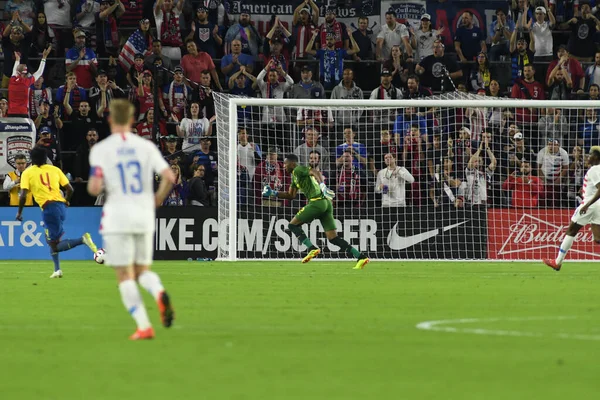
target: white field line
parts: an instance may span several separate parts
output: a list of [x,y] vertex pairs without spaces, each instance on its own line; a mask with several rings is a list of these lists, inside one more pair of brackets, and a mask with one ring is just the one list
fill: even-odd
[[530,321],[544,321],[550,320],[557,321],[577,319],[579,317],[571,316],[540,316],[538,317],[473,318],[468,318],[444,320],[428,321],[421,322],[416,325],[416,329],[440,332],[472,334],[480,335],[495,336],[530,337],[546,337],[562,339],[582,340],[591,341],[600,341],[600,335],[569,333],[517,331],[513,330],[494,329],[457,327],[456,325],[471,324],[507,321],[517,322]]

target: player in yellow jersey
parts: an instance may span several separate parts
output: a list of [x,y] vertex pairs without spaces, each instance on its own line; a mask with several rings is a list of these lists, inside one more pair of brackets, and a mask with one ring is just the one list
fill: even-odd
[[[98,250],[89,233],[85,233],[81,238],[60,240],[64,233],[63,224],[66,218],[66,209],[74,190],[65,174],[57,167],[46,164],[47,156],[46,150],[41,147],[35,147],[30,153],[32,165],[21,174],[21,194],[16,219],[22,222],[22,213],[29,191],[33,194],[34,199],[42,209],[42,217],[46,232],[46,238],[51,250],[51,254],[54,264],[54,273],[49,277],[54,278],[61,278],[63,274],[60,268],[58,253],[64,251],[69,250],[82,244],[87,245],[94,253]],[[61,192],[61,187],[65,189],[66,199]]]

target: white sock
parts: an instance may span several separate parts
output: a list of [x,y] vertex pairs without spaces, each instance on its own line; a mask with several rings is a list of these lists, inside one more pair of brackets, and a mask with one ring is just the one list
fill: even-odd
[[139,284],[145,289],[157,300],[159,295],[164,289],[164,288],[159,277],[155,272],[147,270],[141,274],[138,278]]
[[559,249],[558,255],[556,259],[556,263],[560,265],[566,256],[567,253],[571,247],[574,241],[575,237],[573,236],[565,235],[565,236]]
[[151,327],[151,324],[140,293],[136,283],[134,280],[127,280],[119,283],[119,288],[124,306],[136,322],[138,329],[144,330]]

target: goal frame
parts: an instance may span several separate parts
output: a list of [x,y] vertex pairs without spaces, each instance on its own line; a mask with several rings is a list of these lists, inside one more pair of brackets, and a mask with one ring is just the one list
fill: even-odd
[[[228,248],[228,258],[218,257],[224,261],[237,261],[237,245],[238,241],[237,230],[237,168],[231,166],[237,165],[237,148],[236,144],[238,139],[238,107],[253,106],[263,107],[268,106],[326,108],[330,107],[375,109],[379,108],[434,107],[457,108],[485,107],[498,108],[519,108],[523,107],[573,109],[598,108],[598,102],[587,100],[530,100],[501,98],[497,100],[490,100],[482,95],[482,100],[440,99],[431,100],[425,99],[411,99],[379,100],[365,99],[361,100],[347,99],[273,99],[230,96],[225,94],[218,94],[228,98],[228,119],[229,129],[227,133],[230,146],[227,151],[229,168],[227,172],[229,184],[227,201],[220,194],[218,202],[229,201],[229,212],[227,228],[221,230],[227,237],[218,241]],[[495,260],[477,260],[490,262]]]

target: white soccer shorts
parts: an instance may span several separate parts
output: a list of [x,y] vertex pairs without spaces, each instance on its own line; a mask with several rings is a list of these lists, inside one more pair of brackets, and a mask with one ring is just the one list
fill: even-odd
[[595,203],[592,207],[588,208],[587,212],[583,215],[580,214],[580,211],[583,205],[578,206],[573,215],[571,221],[581,226],[584,226],[588,224],[600,224],[600,208],[595,207]]
[[133,265],[151,265],[153,258],[153,242],[154,234],[145,233],[141,234],[132,233],[126,234],[114,233],[116,234],[103,234],[103,247],[105,250],[105,265],[112,267],[125,267]]

